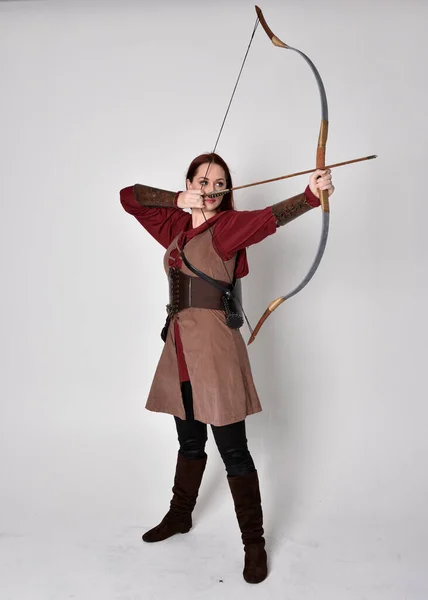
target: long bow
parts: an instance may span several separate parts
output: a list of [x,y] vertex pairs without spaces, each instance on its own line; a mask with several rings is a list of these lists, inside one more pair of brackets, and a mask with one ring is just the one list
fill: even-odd
[[[319,90],[321,102],[321,123],[319,132],[316,156],[316,169],[323,169],[325,166],[325,156],[328,131],[328,109],[326,93],[320,74],[311,60],[303,52],[284,43],[272,32],[266,21],[260,8],[256,5],[256,10],[258,18],[266,33],[275,46],[297,52],[307,63],[310,67],[316,79]],[[273,311],[285,301],[295,295],[307,285],[317,270],[323,256],[327,241],[329,228],[329,202],[327,190],[321,190],[320,197],[322,212],[322,229],[321,236],[317,252],[314,260],[308,272],[300,284],[287,294],[276,299],[271,302],[257,324],[249,340],[248,344],[252,343],[263,324]]]

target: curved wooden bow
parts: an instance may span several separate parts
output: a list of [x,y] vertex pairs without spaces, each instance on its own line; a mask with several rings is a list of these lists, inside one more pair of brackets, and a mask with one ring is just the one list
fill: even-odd
[[[316,79],[319,90],[321,102],[321,120],[316,157],[316,169],[323,169],[325,166],[325,155],[328,130],[328,108],[326,95],[324,85],[318,71],[312,61],[303,52],[284,43],[274,34],[267,24],[260,7],[255,6],[258,18],[266,33],[275,46],[297,52],[309,65]],[[295,295],[307,285],[315,273],[321,261],[327,242],[329,227],[329,202],[327,190],[322,190],[320,194],[320,199],[323,217],[321,237],[315,258],[308,272],[301,283],[289,293],[272,301],[258,322],[248,342],[248,345],[252,343],[263,324],[273,311],[285,301]]]

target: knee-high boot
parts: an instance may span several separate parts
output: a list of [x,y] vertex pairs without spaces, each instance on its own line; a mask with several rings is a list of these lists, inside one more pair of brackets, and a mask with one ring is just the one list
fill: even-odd
[[263,536],[263,518],[257,470],[248,474],[240,476],[228,477],[228,480],[235,506],[235,510],[239,526],[241,531],[245,554],[245,563],[243,573],[244,580],[250,583],[259,583],[267,577],[267,557],[265,549],[265,540]]
[[178,456],[173,489],[172,487],[173,495],[170,505],[170,509],[161,522],[155,527],[144,534],[141,538],[146,542],[156,542],[164,540],[177,533],[186,533],[192,528],[192,519],[191,515],[195,505],[206,464],[207,457],[199,459],[186,459],[179,451]]

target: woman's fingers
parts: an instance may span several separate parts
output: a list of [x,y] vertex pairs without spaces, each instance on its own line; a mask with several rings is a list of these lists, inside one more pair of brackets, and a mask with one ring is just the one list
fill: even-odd
[[193,190],[194,195],[193,199],[195,208],[203,208],[204,206],[204,196],[202,191],[200,190]]
[[188,208],[203,208],[204,204],[204,198],[202,190],[191,189],[186,192],[186,203]]
[[319,191],[328,190],[330,196],[334,191],[334,187],[332,183],[332,177],[330,169],[317,169],[310,177],[309,185],[312,192],[319,198]]
[[188,209],[197,208],[203,208],[204,204],[204,198],[203,193],[199,190],[190,189],[180,193],[177,204],[178,207],[183,209],[190,208]]
[[320,188],[327,186],[332,185],[332,181],[331,176],[325,176],[327,177],[322,177],[318,179],[316,184],[318,188],[322,189]]

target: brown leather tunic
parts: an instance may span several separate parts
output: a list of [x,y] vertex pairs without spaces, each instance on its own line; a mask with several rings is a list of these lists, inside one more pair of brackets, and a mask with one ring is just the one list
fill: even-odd
[[[189,308],[176,315],[193,393],[193,399],[195,419],[204,423],[222,426],[243,420],[246,416],[262,411],[253,380],[245,343],[239,330],[233,330],[226,325],[224,313],[218,310]],[[185,413],[183,408],[174,335],[174,327],[170,326],[166,342],[157,367],[147,402],[146,408],[152,411],[167,413],[185,419]],[[223,263],[213,247],[211,234],[208,229],[187,242],[185,248],[186,256],[192,264],[215,279],[226,280]],[[168,273],[170,253],[177,248],[178,235],[167,249],[164,260],[165,269]],[[228,273],[233,278],[236,256],[225,263]],[[183,263],[181,268],[184,273],[194,276]]]

